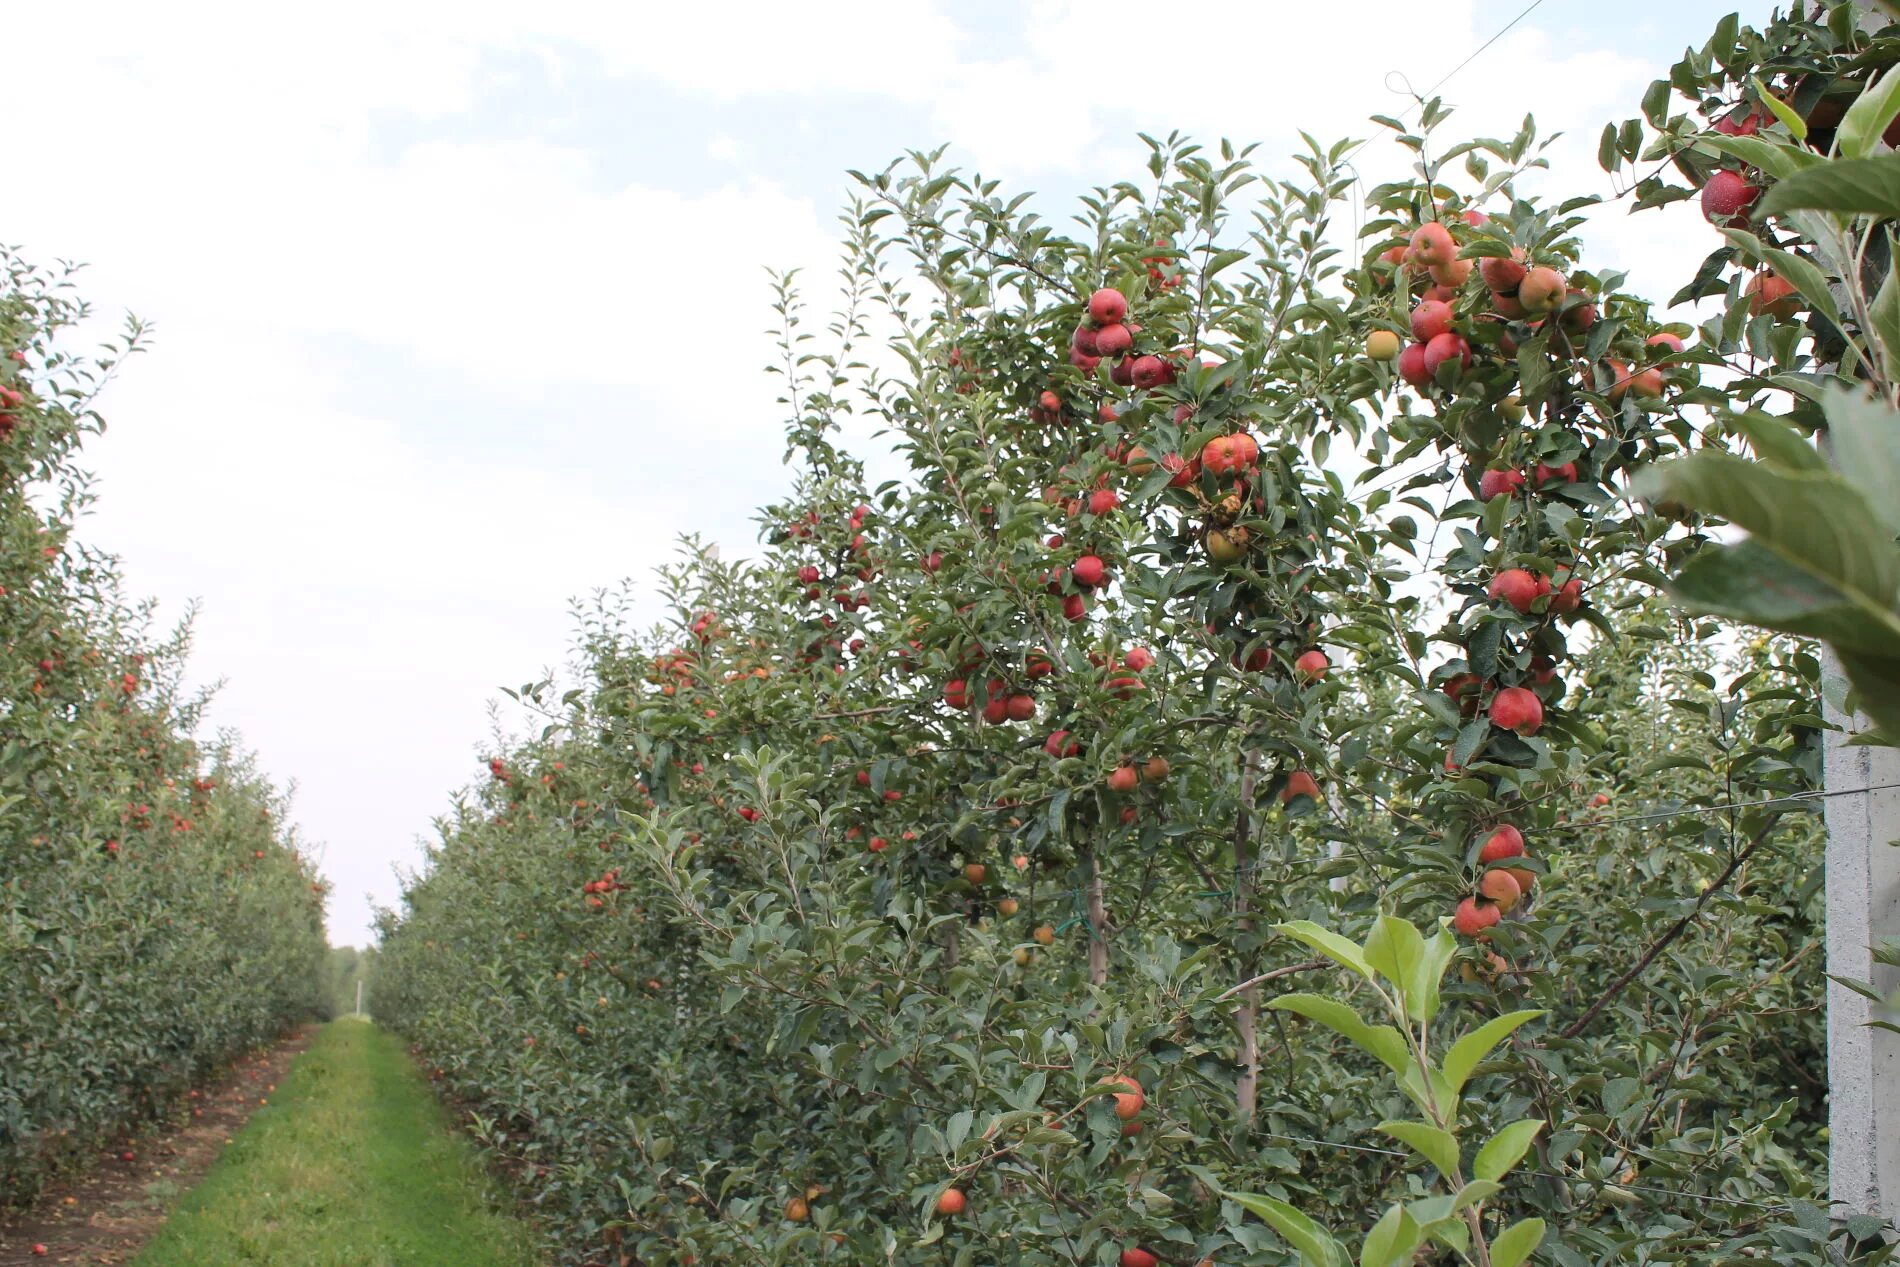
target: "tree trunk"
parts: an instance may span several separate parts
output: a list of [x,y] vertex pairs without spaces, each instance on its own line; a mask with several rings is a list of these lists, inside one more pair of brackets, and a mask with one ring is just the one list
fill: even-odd
[[1088,972],[1091,985],[1104,985],[1108,976],[1108,949],[1103,881],[1099,860],[1091,848],[1086,855],[1086,906],[1088,929]]
[[[1254,928],[1251,897],[1256,877],[1256,855],[1251,812],[1256,776],[1249,754],[1241,754],[1241,781],[1234,842],[1234,906],[1238,941],[1242,948],[1238,956],[1239,980],[1246,981],[1256,975],[1250,945]],[[1258,986],[1250,985],[1240,992],[1236,1026],[1239,1044],[1238,1062],[1241,1070],[1236,1086],[1236,1117],[1243,1131],[1252,1127],[1256,1116],[1259,1073]]]

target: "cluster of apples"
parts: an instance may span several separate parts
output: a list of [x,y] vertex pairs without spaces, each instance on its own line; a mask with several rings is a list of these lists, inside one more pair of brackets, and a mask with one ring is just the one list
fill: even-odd
[[[1134,354],[1135,338],[1142,328],[1128,320],[1129,306],[1126,296],[1118,289],[1107,287],[1096,290],[1087,301],[1085,318],[1076,326],[1071,338],[1070,363],[1085,373],[1093,373],[1103,360],[1113,361],[1109,375],[1114,384],[1148,389],[1161,386],[1175,380],[1177,369],[1167,357],[1154,353]],[[1044,392],[1039,404],[1045,421],[1057,421],[1061,415],[1061,400],[1051,392]]]
[[1479,878],[1476,893],[1462,898],[1453,916],[1453,925],[1460,934],[1475,939],[1485,937],[1504,915],[1514,909],[1531,891],[1537,874],[1522,863],[1526,855],[1525,841],[1520,829],[1505,823],[1495,828],[1480,847],[1478,855]]
[[604,905],[603,899],[598,894],[620,891],[626,887],[619,882],[617,869],[605,872],[601,878],[587,882],[583,885],[582,890],[589,906],[598,908]]

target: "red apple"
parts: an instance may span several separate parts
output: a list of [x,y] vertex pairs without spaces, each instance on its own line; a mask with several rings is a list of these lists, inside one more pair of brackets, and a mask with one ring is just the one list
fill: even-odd
[[1548,594],[1550,588],[1548,578],[1521,568],[1510,568],[1495,575],[1486,590],[1490,597],[1504,601],[1520,613],[1528,613],[1536,601]]
[[1089,297],[1088,308],[1090,319],[1098,326],[1104,327],[1123,323],[1128,311],[1128,301],[1120,291],[1113,288],[1100,288]]
[[1724,169],[1716,171],[1704,186],[1701,193],[1701,207],[1706,220],[1718,227],[1745,228],[1749,222],[1748,210],[1760,195],[1759,188],[1752,185],[1737,171]]
[[1543,722],[1543,705],[1533,691],[1523,687],[1508,687],[1499,691],[1493,698],[1489,712],[1491,721],[1499,727],[1527,736],[1536,734]]
[[1513,825],[1503,824],[1495,829],[1482,846],[1479,855],[1479,862],[1487,864],[1510,858],[1521,856],[1525,853],[1525,843],[1521,831]]

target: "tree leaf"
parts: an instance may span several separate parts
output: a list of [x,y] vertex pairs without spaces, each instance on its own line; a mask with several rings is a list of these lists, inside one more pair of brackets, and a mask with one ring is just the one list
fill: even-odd
[[1500,1232],[1490,1243],[1490,1259],[1492,1267],[1520,1267],[1543,1240],[1546,1228],[1544,1220],[1537,1218],[1526,1218]]
[[1368,1232],[1359,1259],[1359,1267],[1389,1267],[1393,1264],[1409,1260],[1423,1238],[1423,1234],[1417,1223],[1402,1205],[1393,1205]]
[[1495,1046],[1524,1024],[1545,1014],[1543,1010],[1518,1010],[1494,1018],[1458,1039],[1447,1052],[1442,1063],[1442,1074],[1452,1096],[1458,1095],[1473,1071],[1485,1058]]
[[1827,160],[1813,152],[1786,142],[1763,137],[1721,136],[1700,137],[1695,148],[1701,150],[1711,150],[1739,159],[1779,181],[1792,179],[1804,171],[1826,164]]
[[1798,141],[1805,141],[1808,130],[1806,120],[1792,107],[1767,89],[1757,76],[1750,78],[1763,105],[1783,124]]
[[1373,979],[1374,971],[1360,947],[1348,939],[1311,921],[1299,920],[1275,925],[1275,930],[1295,939],[1312,949],[1357,972],[1369,980]]
[[1263,1219],[1298,1251],[1305,1267],[1343,1267],[1343,1250],[1326,1231],[1311,1219],[1285,1202],[1269,1197],[1227,1192],[1225,1196]]
[[[1706,451],[1653,467],[1639,476],[1639,491],[1674,499],[1748,529],[1754,542],[1822,578],[1892,619],[1889,608],[1900,581],[1900,551],[1877,525],[1863,495],[1832,473],[1777,470],[1727,453]],[[1861,649],[1878,652],[1877,645]]]
[[1830,642],[1844,654],[1856,652],[1878,658],[1900,656],[1900,620],[1805,567],[1777,555],[1752,539],[1730,546],[1705,548],[1671,581],[1670,593],[1682,604],[1692,610]]
[[1385,1121],[1375,1128],[1406,1144],[1431,1162],[1448,1181],[1457,1172],[1459,1165],[1459,1149],[1456,1139],[1448,1132],[1423,1122],[1403,1121]]
[[[1822,404],[1828,421],[1827,443],[1835,466],[1843,478],[1864,494],[1873,513],[1891,532],[1900,536],[1900,413],[1859,393],[1843,389],[1829,394]],[[1900,296],[1896,297],[1896,313],[1900,315]],[[1890,275],[1889,286],[1883,286],[1883,297],[1894,280]]]
[[1861,92],[1838,126],[1835,139],[1836,151],[1843,160],[1857,160],[1869,157],[1888,126],[1900,112],[1900,73],[1890,68],[1878,81]]
[[1761,215],[1777,215],[1796,210],[1815,210],[1846,214],[1864,214],[1885,217],[1900,215],[1900,154],[1893,153],[1852,160],[1841,160],[1787,175],[1765,194],[1758,209]]
[[1537,1135],[1547,1124],[1541,1119],[1523,1119],[1505,1126],[1481,1147],[1473,1163],[1473,1173],[1478,1179],[1499,1180],[1518,1164]]
[[1327,1026],[1378,1059],[1394,1072],[1402,1073],[1410,1067],[1410,1052],[1402,1034],[1392,1026],[1369,1024],[1348,1006],[1335,1000],[1311,994],[1297,993],[1277,997],[1267,1004],[1269,1010],[1292,1012]]

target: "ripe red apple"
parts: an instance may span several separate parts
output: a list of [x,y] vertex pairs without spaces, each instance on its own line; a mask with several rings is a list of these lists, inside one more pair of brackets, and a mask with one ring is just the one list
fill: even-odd
[[1717,227],[1745,228],[1749,222],[1748,210],[1760,195],[1760,189],[1752,185],[1737,171],[1724,169],[1716,171],[1704,186],[1701,193],[1701,208],[1706,220]]
[[1567,281],[1555,268],[1540,266],[1528,270],[1517,291],[1517,301],[1528,314],[1541,315],[1555,311],[1568,295]]
[[1660,332],[1646,339],[1646,346],[1667,348],[1674,353],[1680,353],[1685,349],[1684,341],[1677,335],[1667,332]]
[[1135,672],[1143,671],[1154,663],[1154,656],[1146,649],[1139,646],[1128,651],[1123,658],[1123,664],[1129,669]]
[[1132,765],[1124,765],[1117,768],[1108,775],[1106,780],[1109,790],[1118,793],[1133,792],[1139,783],[1139,774]]
[[1445,681],[1441,688],[1446,695],[1459,705],[1462,713],[1468,717],[1475,714],[1482,691],[1483,683],[1476,674],[1467,672],[1456,675]]
[[758,809],[750,807],[740,807],[737,812],[739,817],[747,823],[752,823],[757,821],[760,816]]
[[1473,261],[1467,259],[1455,258],[1446,264],[1430,266],[1429,273],[1437,285],[1432,290],[1448,290],[1454,292],[1468,281],[1474,269]]
[[869,839],[867,847],[870,851],[876,853],[884,851],[888,846],[888,842],[885,837],[878,836],[874,836]]
[[1027,694],[1015,694],[1007,698],[1007,715],[1010,720],[1018,722],[1029,722],[1035,715],[1037,707],[1034,697]]
[[1525,843],[1521,831],[1513,825],[1503,823],[1493,831],[1480,850],[1479,862],[1487,864],[1514,857],[1522,856],[1525,852]]
[[1450,332],[1454,319],[1454,313],[1450,305],[1441,301],[1428,299],[1415,307],[1411,314],[1410,325],[1415,341],[1422,343],[1428,343],[1439,334]]
[[962,1213],[967,1208],[967,1198],[961,1190],[951,1187],[940,1193],[936,1203],[937,1212],[946,1216],[954,1216]]
[[1769,315],[1777,320],[1790,320],[1799,312],[1802,300],[1795,286],[1770,269],[1753,276],[1746,290],[1751,316]]
[[1084,596],[1080,594],[1065,595],[1062,604],[1063,617],[1072,622],[1081,621],[1085,616],[1087,611],[1087,602]]
[[1000,694],[991,694],[980,713],[984,722],[993,725],[1003,724],[1008,718],[1008,698]]
[[1295,661],[1294,667],[1300,675],[1310,681],[1318,681],[1326,676],[1329,666],[1329,660],[1322,651],[1315,649],[1302,653]]
[[1090,318],[1098,326],[1108,326],[1123,323],[1128,311],[1127,298],[1117,289],[1105,287],[1097,290],[1089,297],[1088,308]]
[[1049,755],[1056,758],[1073,757],[1079,755],[1081,750],[1079,743],[1074,740],[1069,730],[1058,730],[1051,733],[1044,743],[1044,751]]
[[1496,904],[1500,911],[1507,912],[1514,908],[1522,895],[1522,890],[1508,870],[1494,869],[1485,872],[1480,881],[1479,889],[1481,894]]
[[1431,386],[1433,382],[1433,375],[1425,368],[1425,344],[1415,343],[1407,346],[1400,355],[1398,365],[1399,376],[1412,387],[1423,388]]
[[[1095,345],[1100,356],[1107,358],[1124,357],[1133,347],[1133,334],[1126,325],[1117,323],[1105,325],[1095,333]],[[1129,381],[1125,385],[1132,385],[1132,372]]]
[[1071,351],[1086,356],[1099,359],[1100,353],[1095,330],[1086,324],[1077,325],[1072,334]]
[[1096,555],[1091,554],[1081,556],[1070,568],[1071,575],[1076,584],[1087,589],[1097,588],[1105,582],[1107,574],[1105,562]]
[[1423,268],[1450,264],[1456,255],[1456,244],[1448,230],[1443,224],[1433,221],[1421,225],[1414,233],[1411,239],[1410,260]]
[[1549,579],[1521,568],[1509,568],[1495,575],[1486,590],[1490,597],[1504,601],[1520,613],[1528,613],[1536,601],[1549,593]]
[[1160,357],[1153,355],[1143,355],[1135,359],[1131,372],[1134,386],[1144,389],[1150,389],[1160,385],[1168,380],[1169,374],[1167,365]]
[[1493,698],[1489,712],[1491,721],[1499,727],[1527,736],[1536,734],[1543,722],[1543,705],[1533,691],[1523,687],[1508,687],[1499,691]]
[[1130,1247],[1122,1251],[1119,1256],[1119,1267],[1155,1267],[1159,1260],[1154,1254],[1143,1248],[1137,1247]]
[[1513,295],[1527,274],[1526,256],[1522,248],[1514,248],[1511,257],[1484,257],[1479,260],[1478,267],[1486,289],[1496,295]]
[[1086,508],[1091,515],[1100,515],[1108,513],[1119,505],[1119,496],[1113,489],[1096,489],[1090,493],[1086,501]]
[[1317,800],[1321,797],[1319,786],[1311,774],[1303,770],[1296,770],[1289,777],[1280,794],[1281,803],[1290,805],[1296,798],[1304,796]]
[[1231,475],[1243,474],[1257,462],[1259,453],[1258,443],[1247,432],[1238,432],[1230,435],[1217,436],[1207,442],[1198,459],[1202,468],[1217,477]]
[[1575,483],[1578,478],[1578,471],[1575,462],[1567,462],[1557,467],[1552,467],[1539,461],[1535,468],[1533,476],[1533,486],[1541,490],[1547,483],[1555,482],[1562,483]]
[[1549,612],[1556,615],[1568,615],[1578,610],[1582,602],[1581,595],[1582,587],[1580,579],[1573,578],[1566,581],[1552,592],[1548,608]]
[[809,585],[818,581],[820,575],[818,567],[807,565],[799,569],[797,578],[801,583]]
[[[1493,311],[1508,320],[1520,320],[1529,315],[1515,293],[1506,294],[1494,292],[1490,294]],[[1500,348],[1509,355],[1515,355],[1515,345],[1506,348],[1501,341]]]
[[1487,501],[1499,496],[1515,494],[1524,485],[1525,477],[1521,471],[1513,469],[1487,468],[1480,477],[1479,492],[1481,499]]
[[972,702],[967,682],[960,678],[946,683],[943,689],[943,698],[945,703],[954,709],[960,710],[967,709]]
[[1472,938],[1483,938],[1488,929],[1499,922],[1502,914],[1496,906],[1473,897],[1466,897],[1459,904],[1453,919],[1454,926],[1459,933]]
[[1115,1102],[1114,1111],[1117,1117],[1125,1121],[1135,1118],[1145,1105],[1145,1094],[1139,1081],[1132,1077],[1123,1075],[1109,1080],[1114,1083],[1127,1087],[1128,1091],[1115,1093],[1114,1098]]

